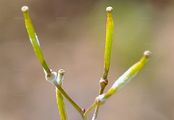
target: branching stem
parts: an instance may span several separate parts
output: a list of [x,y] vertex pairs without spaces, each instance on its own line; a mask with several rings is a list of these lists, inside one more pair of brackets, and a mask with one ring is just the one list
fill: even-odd
[[28,6],[23,6],[21,10],[22,10],[24,17],[25,25],[32,45],[35,53],[38,59],[44,70],[45,74],[46,80],[50,82],[56,86],[57,101],[60,114],[61,118],[61,120],[67,120],[67,117],[63,99],[64,96],[80,114],[82,116],[83,120],[87,120],[87,117],[90,112],[94,110],[93,117],[92,115],[92,120],[96,120],[100,106],[103,103],[121,88],[129,82],[144,66],[148,60],[151,54],[151,52],[149,51],[145,51],[142,58],[135,64],[129,68],[126,72],[117,79],[109,90],[105,93],[104,92],[106,85],[107,87],[108,81],[108,75],[110,67],[110,62],[112,46],[112,41],[114,28],[114,24],[112,16],[112,7],[107,7],[106,10],[107,14],[106,27],[106,40],[105,44],[104,63],[104,72],[102,77],[100,80],[100,84],[99,97],[98,95],[93,103],[86,111],[81,108],[65,91],[61,86],[63,78],[63,73],[65,72],[60,70],[57,74],[56,72],[52,72],[46,62],[42,52],[40,46],[39,40],[37,36],[29,14],[29,10]]
[[54,84],[61,93],[72,105],[79,113],[83,116],[84,113],[79,105],[68,95],[60,85],[56,84]]

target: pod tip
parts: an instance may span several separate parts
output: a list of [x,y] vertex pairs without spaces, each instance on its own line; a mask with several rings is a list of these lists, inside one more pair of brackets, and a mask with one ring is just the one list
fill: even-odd
[[21,9],[22,12],[25,12],[29,10],[29,7],[27,6],[22,6]]
[[145,51],[144,52],[144,56],[146,57],[150,57],[152,53],[151,51],[147,50]]
[[106,8],[107,13],[108,12],[110,12],[114,9],[110,6]]
[[65,72],[65,70],[64,69],[60,69],[59,71],[58,69],[58,73],[63,75]]

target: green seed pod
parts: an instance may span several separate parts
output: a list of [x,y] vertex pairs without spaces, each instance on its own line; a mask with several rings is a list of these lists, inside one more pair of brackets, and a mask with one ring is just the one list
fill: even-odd
[[108,74],[110,66],[111,51],[112,49],[112,41],[114,28],[114,24],[112,14],[112,7],[107,7],[106,10],[107,14],[106,25],[106,37],[105,46],[104,61],[104,70],[103,79],[107,79]]
[[[56,88],[56,96],[58,111],[59,109],[60,120],[67,120],[67,115],[64,102],[63,96],[60,91]],[[61,68],[58,72],[57,80],[57,84],[61,86],[62,86],[62,85],[64,74],[65,71],[62,69]]]
[[32,21],[29,14],[29,10],[28,6],[23,6],[21,9],[21,10],[23,13],[25,25],[30,41],[33,47],[35,53],[37,57],[43,68],[47,74],[48,76],[52,73],[51,72],[49,68],[48,65],[47,65],[42,52],[40,46],[39,40],[36,34],[34,27],[32,23]]
[[98,96],[97,99],[102,102],[103,101],[104,101],[114,94],[116,92],[121,88],[127,84],[138,72],[142,69],[149,59],[149,58],[151,54],[151,52],[149,51],[145,51],[143,57],[136,63],[127,70],[124,74],[119,77],[108,91],[104,94]]

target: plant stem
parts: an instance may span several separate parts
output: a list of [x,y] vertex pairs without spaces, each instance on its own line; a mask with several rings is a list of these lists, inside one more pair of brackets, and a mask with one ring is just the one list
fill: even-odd
[[[57,105],[60,117],[60,120],[67,120],[68,119],[65,107],[63,96],[61,92],[56,88],[56,97]],[[63,80],[64,76],[64,72],[66,72],[62,69],[61,68],[58,72],[57,78],[57,82],[61,87],[62,85]]]
[[79,108],[79,105],[73,100],[72,99],[64,90],[60,85],[56,84],[54,84],[61,93],[72,105],[83,117],[84,112],[82,110],[80,106]]
[[97,101],[95,100],[92,105],[88,108],[84,114],[84,116],[86,116],[96,107],[97,103]]
[[45,72],[45,77],[47,81],[48,81],[54,85],[56,86],[56,87],[60,92],[72,105],[81,115],[83,117],[84,112],[80,106],[69,96],[61,86],[62,85],[57,84],[60,82],[57,82],[57,80],[58,78],[56,77],[59,77],[56,72],[54,72],[52,71],[50,76],[48,76]]
[[59,112],[60,120],[67,120],[68,119],[67,116],[66,111],[64,106],[65,106],[63,99],[63,97],[60,91],[56,88],[56,97],[57,101],[56,99],[57,103],[58,110]]
[[97,117],[100,105],[98,103],[93,114],[92,119],[93,120],[95,120]]
[[92,120],[95,120],[97,117],[99,111],[100,105],[101,104],[97,104],[94,111],[92,118]]

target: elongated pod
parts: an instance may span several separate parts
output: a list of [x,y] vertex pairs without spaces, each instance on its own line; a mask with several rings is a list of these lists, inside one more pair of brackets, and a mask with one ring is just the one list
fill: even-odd
[[23,6],[21,9],[21,10],[23,13],[25,25],[30,41],[33,47],[35,53],[40,63],[45,71],[46,71],[47,75],[50,75],[51,73],[51,72],[45,60],[42,52],[40,46],[39,40],[35,31],[32,21],[30,17],[29,11],[29,7],[27,6]]
[[114,94],[116,92],[122,88],[124,86],[138,73],[144,66],[147,62],[148,61],[151,54],[151,52],[149,51],[145,51],[142,58],[136,63],[132,66],[123,74],[117,79],[109,90],[104,94],[98,96],[97,99],[100,101],[104,101]]
[[106,24],[106,38],[105,45],[104,60],[104,70],[103,79],[107,79],[108,74],[110,66],[111,51],[112,49],[112,41],[113,37],[114,25],[112,14],[112,7],[110,6],[111,7],[107,7],[106,10],[107,15]]

